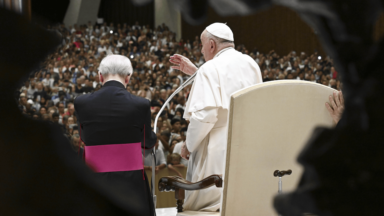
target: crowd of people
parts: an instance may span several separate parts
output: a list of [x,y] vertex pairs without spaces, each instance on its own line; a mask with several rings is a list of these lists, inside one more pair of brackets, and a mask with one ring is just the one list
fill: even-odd
[[[95,25],[90,22],[85,25],[64,26],[63,24],[47,28],[59,32],[62,36],[62,45],[43,62],[39,70],[32,72],[21,88],[18,102],[21,112],[34,119],[50,121],[61,126],[64,134],[71,140],[74,150],[78,151],[84,145],[80,140],[74,103],[74,99],[78,96],[96,91],[102,87],[98,74],[98,68],[101,61],[105,56],[112,54],[124,55],[130,59],[134,70],[129,83],[126,88],[131,94],[148,99],[151,103],[152,119],[152,127],[156,128],[158,139],[156,154],[157,158],[156,172],[166,166],[177,171],[174,167],[180,167],[187,166],[187,161],[180,157],[181,145],[185,141],[188,122],[182,118],[191,85],[188,86],[176,95],[161,114],[155,126],[154,120],[164,102],[188,77],[180,71],[171,69],[170,56],[174,54],[179,54],[187,57],[198,67],[204,63],[204,58],[201,52],[201,43],[198,35],[193,41],[180,39],[176,41],[176,35],[164,24],[154,29],[150,29],[149,25],[143,26],[137,22],[131,26],[124,24],[109,24]],[[262,53],[255,49],[250,51],[243,45],[237,45],[236,50],[249,55],[257,62],[261,69],[264,82],[276,80],[289,79],[305,80],[322,84],[341,91],[341,81],[330,57],[323,58],[316,52],[310,55],[293,51],[284,56],[280,56],[273,50],[268,53]],[[146,153],[145,168],[151,170],[150,155]]]

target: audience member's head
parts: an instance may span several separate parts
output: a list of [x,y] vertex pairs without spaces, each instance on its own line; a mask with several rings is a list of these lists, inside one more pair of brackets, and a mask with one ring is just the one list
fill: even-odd
[[75,124],[74,119],[73,117],[69,117],[68,120],[68,125]]
[[175,118],[174,118],[171,120],[172,132],[177,133],[179,133],[181,127],[180,120],[181,119]]
[[84,147],[82,146],[84,145],[80,142],[80,138],[79,134],[75,134],[71,136],[71,144],[73,145],[71,145],[73,149],[77,152],[79,149],[80,148]]
[[66,115],[62,117],[62,123],[65,127],[68,123],[68,118],[70,118]]
[[161,137],[167,141],[169,141],[170,136],[170,132],[168,131],[165,131],[161,132]]
[[52,115],[52,122],[54,123],[58,123],[59,121],[59,114],[56,112],[55,111]]
[[180,154],[176,153],[171,153],[173,154],[169,154],[167,157],[167,164],[176,165],[180,164],[181,160],[181,158]]
[[186,141],[187,129],[187,127],[182,127],[180,131],[180,137],[182,141]]
[[60,115],[64,114],[64,112],[65,106],[63,102],[58,102],[57,105],[59,114],[62,114]]
[[120,55],[109,55],[102,60],[99,67],[100,79],[102,83],[104,83],[110,79],[115,78],[120,78],[120,80],[124,81],[125,85],[129,83],[129,78],[133,71],[131,62],[127,57]]
[[47,110],[46,107],[42,107],[44,106],[40,107],[39,113],[42,115],[47,114]]

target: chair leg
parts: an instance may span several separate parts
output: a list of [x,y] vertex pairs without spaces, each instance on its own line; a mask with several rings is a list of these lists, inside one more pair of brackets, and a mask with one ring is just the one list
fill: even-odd
[[183,200],[177,200],[177,212],[183,212],[183,206],[182,208],[183,202]]
[[185,190],[183,189],[178,188],[176,189],[175,190],[175,197],[177,201],[177,208],[178,212],[183,212],[183,206],[182,206],[184,201],[185,195]]

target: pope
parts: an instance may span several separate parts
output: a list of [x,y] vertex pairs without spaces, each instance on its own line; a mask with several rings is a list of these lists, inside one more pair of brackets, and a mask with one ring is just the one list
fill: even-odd
[[[204,56],[206,63],[198,69],[188,58],[180,55],[174,55],[170,57],[170,62],[176,65],[171,68],[180,70],[189,75],[191,75],[197,72],[186,106],[185,112],[183,117],[190,121],[187,133],[187,137],[182,149],[182,157],[189,159],[186,179],[192,182],[196,182],[214,174],[224,174],[227,139],[228,113],[230,102],[230,95],[239,90],[262,82],[262,78],[259,66],[250,56],[240,53],[234,49],[234,37],[232,31],[226,24],[220,23],[215,23],[208,26],[202,33],[200,38],[202,45],[201,51]],[[220,207],[222,188],[211,187],[206,189],[194,191],[186,191],[184,205],[184,210],[203,211],[218,211]]]

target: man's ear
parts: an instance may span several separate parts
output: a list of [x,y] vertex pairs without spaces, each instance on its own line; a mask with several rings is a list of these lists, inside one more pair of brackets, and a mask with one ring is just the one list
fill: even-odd
[[99,74],[99,79],[101,83],[104,83],[104,78],[100,72]]
[[216,48],[216,42],[215,44],[214,40],[210,40],[210,52],[213,53],[215,52]]
[[129,85],[128,84],[130,79],[130,75],[126,76],[125,80],[125,84]]

